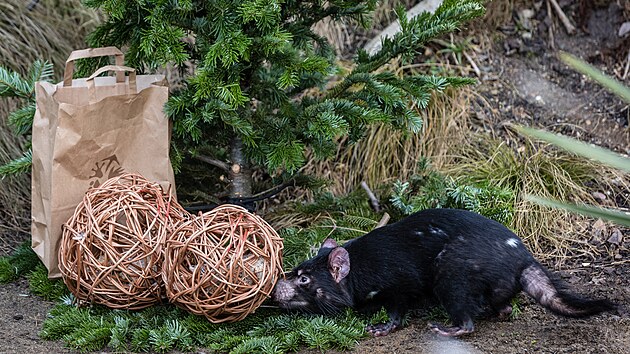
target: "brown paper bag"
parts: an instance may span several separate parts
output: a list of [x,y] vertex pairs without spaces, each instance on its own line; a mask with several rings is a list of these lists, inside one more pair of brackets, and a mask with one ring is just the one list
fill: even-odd
[[[134,69],[122,66],[124,60],[122,52],[114,47],[81,50],[73,52],[67,60],[63,82],[56,84],[41,82],[36,83],[36,111],[33,124],[32,139],[32,247],[49,271],[49,277],[53,278],[61,276],[58,266],[58,244],[62,231],[62,226],[71,216],[89,187],[98,186],[108,179],[128,172],[141,174],[148,180],[158,182],[175,196],[173,171],[169,160],[170,126],[162,108],[168,97],[168,88],[162,75],[136,75]],[[114,55],[117,65],[103,67],[95,72],[91,77],[72,80],[75,59]],[[96,77],[105,71],[117,73],[115,77]]]

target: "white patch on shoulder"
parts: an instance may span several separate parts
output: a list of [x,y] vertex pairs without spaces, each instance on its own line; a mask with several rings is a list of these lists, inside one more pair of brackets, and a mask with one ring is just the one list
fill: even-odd
[[517,248],[519,244],[519,240],[515,238],[511,238],[506,241],[506,243],[507,245],[513,247],[513,248]]

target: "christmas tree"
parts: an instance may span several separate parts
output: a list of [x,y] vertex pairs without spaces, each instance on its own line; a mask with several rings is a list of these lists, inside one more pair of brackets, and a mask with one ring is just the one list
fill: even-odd
[[185,156],[196,157],[228,173],[231,184],[230,202],[246,202],[252,195],[252,170],[262,169],[285,180],[297,172],[305,162],[307,153],[316,158],[326,158],[336,151],[339,137],[347,137],[350,142],[360,139],[370,124],[383,122],[414,133],[421,129],[422,119],[415,107],[426,107],[433,92],[474,82],[468,78],[397,74],[387,70],[386,65],[396,57],[410,62],[430,39],[455,30],[466,21],[481,15],[484,10],[479,0],[446,0],[434,14],[425,13],[408,20],[403,8],[396,9],[403,30],[391,38],[384,39],[380,50],[372,54],[359,50],[350,69],[343,71],[337,66],[335,53],[328,41],[313,31],[313,25],[325,19],[344,21],[367,27],[377,1],[337,0],[214,0],[86,0],[84,4],[102,10],[109,15],[108,20],[90,35],[88,42],[92,47],[114,45],[126,49],[126,62],[132,67],[150,70],[170,65],[179,69],[184,81],[174,92],[164,110],[173,120],[174,131],[173,156],[177,160]]

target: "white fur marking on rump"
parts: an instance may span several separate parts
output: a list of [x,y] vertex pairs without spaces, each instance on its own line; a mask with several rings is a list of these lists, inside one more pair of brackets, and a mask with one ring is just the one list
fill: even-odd
[[506,243],[507,245],[513,247],[513,248],[517,248],[519,244],[519,240],[515,238],[511,238],[506,241]]
[[446,237],[448,235],[441,229],[433,226],[429,226],[429,232],[433,233],[434,235],[442,237]]
[[366,297],[366,299],[371,299],[378,294],[378,291],[371,291]]

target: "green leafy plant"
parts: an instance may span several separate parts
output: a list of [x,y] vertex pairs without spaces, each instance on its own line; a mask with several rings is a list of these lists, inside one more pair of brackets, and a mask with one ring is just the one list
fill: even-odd
[[510,319],[515,319],[517,318],[521,315],[523,306],[522,305],[522,299],[517,296],[512,299],[510,304],[512,308],[512,310],[509,316]]
[[336,196],[328,192],[317,193],[314,203],[291,205],[291,208],[296,208],[293,212],[298,214],[304,219],[308,220],[302,227],[292,226],[280,229],[280,234],[284,239],[283,260],[283,265],[286,270],[293,268],[304,260],[313,256],[318,252],[315,246],[321,244],[326,238],[330,237],[340,241],[347,240],[360,236],[370,231],[376,226],[382,215],[373,211],[363,190],[357,190],[345,196]]
[[[53,72],[52,64],[45,61],[36,60],[32,65],[27,74],[23,77],[17,73],[0,66],[0,97],[13,97],[18,99],[22,103],[22,107],[10,113],[8,117],[8,121],[17,135],[25,135],[30,134],[36,107],[35,106],[35,82],[40,81],[46,81],[52,78]],[[4,165],[0,166],[0,178],[30,171],[32,156],[30,148],[20,157],[15,159]]]

